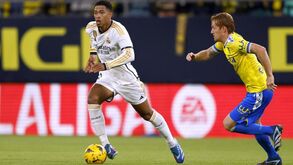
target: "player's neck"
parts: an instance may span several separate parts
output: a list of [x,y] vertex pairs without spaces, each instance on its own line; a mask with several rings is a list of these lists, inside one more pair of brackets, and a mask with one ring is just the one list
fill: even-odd
[[220,39],[222,43],[226,43],[227,40],[230,34],[224,34],[226,35],[222,35],[224,36]]
[[113,21],[112,20],[110,21],[104,25],[98,28],[100,33],[103,33],[109,29],[112,24]]

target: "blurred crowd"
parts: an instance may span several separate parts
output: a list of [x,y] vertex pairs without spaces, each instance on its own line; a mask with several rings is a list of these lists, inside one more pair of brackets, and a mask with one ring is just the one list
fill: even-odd
[[[285,16],[293,16],[293,0],[174,0],[170,1],[166,0],[136,0],[118,1],[112,0],[115,17],[149,17],[153,16],[162,17],[171,17],[180,14],[186,14],[190,16],[209,15],[219,12],[225,11],[231,14],[241,14],[257,16],[272,16],[276,17]],[[83,0],[13,0],[0,0],[0,18],[15,17],[46,16],[79,16],[90,17],[92,14],[92,6],[95,1]]]

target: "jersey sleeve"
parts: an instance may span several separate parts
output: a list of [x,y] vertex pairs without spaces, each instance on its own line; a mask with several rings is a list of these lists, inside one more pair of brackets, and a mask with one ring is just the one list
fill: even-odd
[[120,24],[116,24],[116,23],[112,26],[115,28],[117,37],[117,42],[121,50],[125,48],[132,48],[133,46],[133,44],[129,35],[129,34],[124,26]]
[[89,35],[90,41],[90,54],[96,54],[97,50],[96,47],[96,43],[97,31],[95,30],[96,26],[96,25],[95,21],[92,21],[88,23],[85,29],[86,33]]
[[120,38],[120,40],[118,42],[121,49],[128,48],[132,48],[133,46],[132,42],[128,33],[126,34]]
[[223,43],[219,42],[216,42],[212,47],[212,49],[214,52],[219,53],[223,52]]
[[97,45],[96,40],[96,36],[97,38],[98,33],[95,29],[97,26],[95,22],[96,21],[92,21],[90,22],[86,25],[85,32],[89,35],[90,41],[90,53],[91,55],[95,55],[97,54],[97,50],[96,45]]

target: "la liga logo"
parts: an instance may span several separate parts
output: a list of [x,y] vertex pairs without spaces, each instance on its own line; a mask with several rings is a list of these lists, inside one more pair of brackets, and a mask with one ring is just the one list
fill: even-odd
[[208,88],[203,85],[185,85],[176,94],[172,103],[172,110],[171,115],[172,121],[176,130],[182,137],[187,138],[203,138],[209,133],[213,126],[216,118],[216,108],[214,98],[212,94]]

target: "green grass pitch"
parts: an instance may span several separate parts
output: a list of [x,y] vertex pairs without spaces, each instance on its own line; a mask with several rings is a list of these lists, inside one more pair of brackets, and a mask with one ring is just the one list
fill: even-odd
[[[86,147],[92,143],[98,143],[98,139],[95,137],[60,137],[16,136],[0,136],[0,165],[14,165],[18,164],[23,165],[75,165],[86,164],[83,158],[83,153]],[[253,165],[266,159],[266,155],[254,139],[250,138],[206,138],[204,139],[178,139],[185,152],[185,165]],[[155,137],[110,137],[111,142],[119,152],[117,156],[114,160],[107,159],[104,164],[109,165],[174,165],[176,164],[163,138]],[[293,165],[293,139],[284,139],[280,154],[283,159],[283,164],[288,165]]]

